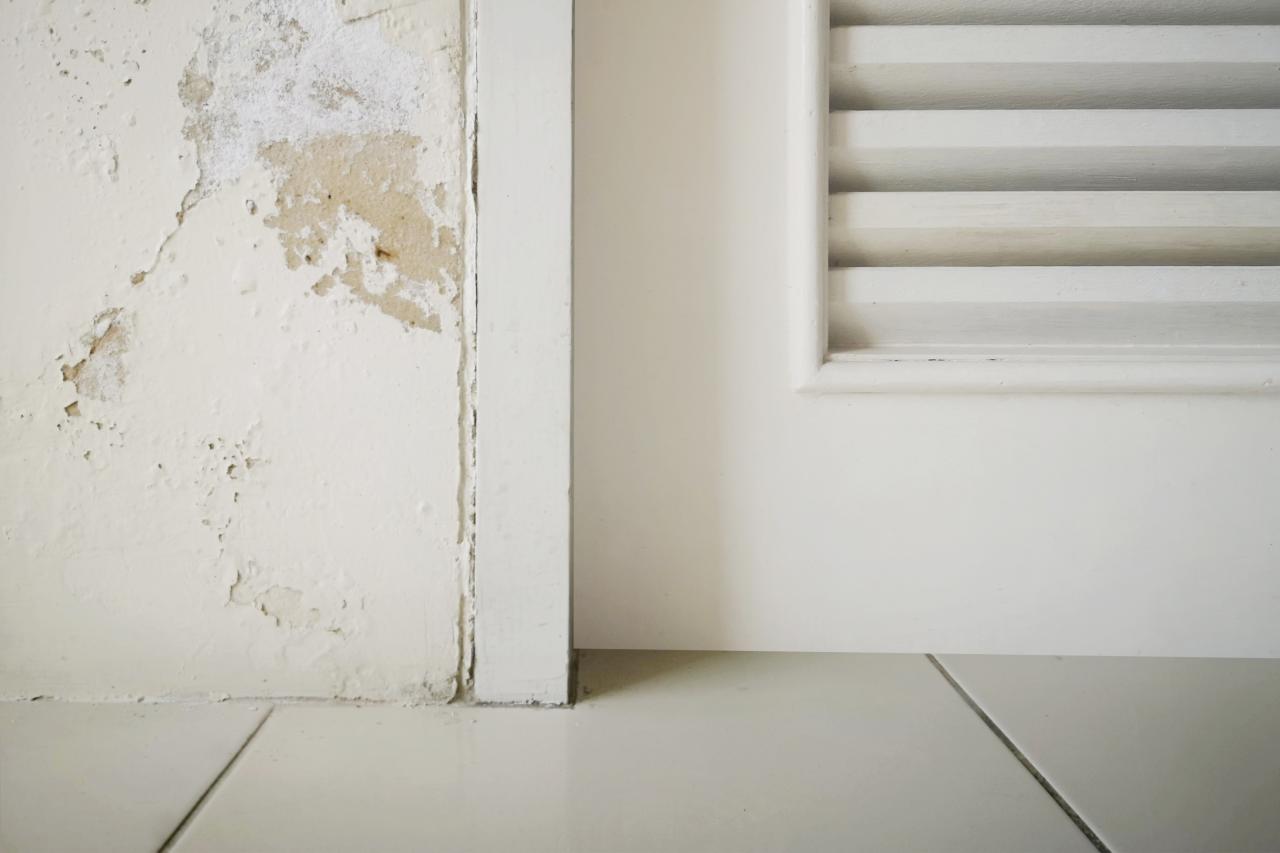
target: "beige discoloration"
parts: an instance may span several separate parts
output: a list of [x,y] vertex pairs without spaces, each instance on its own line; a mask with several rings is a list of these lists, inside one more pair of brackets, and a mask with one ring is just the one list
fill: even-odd
[[371,292],[365,285],[364,265],[360,256],[349,252],[346,257],[346,266],[322,277],[312,287],[313,292],[321,296],[327,295],[338,283],[345,285],[356,299],[365,304],[375,307],[384,314],[398,320],[408,328],[421,328],[436,332],[441,330],[440,316],[423,307],[401,293],[392,289],[379,293]]
[[[122,358],[128,347],[129,339],[121,308],[111,308],[94,317],[93,330],[81,339],[88,347],[87,355],[74,364],[61,366],[61,374],[64,381],[72,383],[81,396],[99,400],[111,400],[117,398],[126,376]],[[73,404],[77,415],[79,411],[78,402]],[[71,406],[67,406],[67,414],[72,415]]]
[[200,73],[196,67],[196,61],[194,57],[187,67],[178,85],[178,94],[181,101],[188,110],[188,118],[183,128],[184,136],[197,146],[197,150],[201,150],[210,140],[213,132],[212,119],[208,112],[203,109],[213,94],[213,83],[210,78]]
[[[183,128],[183,136],[195,145],[198,153],[204,151],[214,135],[213,118],[205,108],[214,91],[213,81],[197,70],[196,58],[193,56],[178,84],[178,96],[189,113]],[[181,225],[187,213],[205,190],[203,173],[184,196],[176,213],[177,224]],[[146,272],[138,272],[130,279],[134,285],[141,284],[146,276]]]
[[321,267],[345,216],[366,223],[376,235],[371,246],[350,247],[343,255],[343,263],[318,279],[312,291],[324,296],[340,283],[359,301],[372,306],[407,327],[439,331],[442,323],[433,305],[439,297],[454,299],[461,276],[462,257],[455,230],[437,225],[423,199],[441,199],[439,192],[426,190],[416,176],[419,139],[408,134],[398,133],[379,136],[336,136],[316,140],[299,147],[282,142],[263,147],[262,157],[278,174],[277,212],[264,221],[278,230],[289,268]]
[[197,72],[194,58],[185,70],[182,78],[179,83],[178,90],[180,99],[187,108],[193,110],[198,109],[208,102],[213,93],[213,83],[208,77]]

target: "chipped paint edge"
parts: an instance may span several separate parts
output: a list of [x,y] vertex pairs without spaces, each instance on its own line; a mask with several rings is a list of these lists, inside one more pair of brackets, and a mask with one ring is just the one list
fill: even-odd
[[476,320],[477,308],[477,175],[478,14],[475,0],[460,0],[462,8],[463,67],[463,177],[466,190],[462,226],[463,273],[460,284],[461,296],[460,322],[461,352],[458,369],[459,409],[458,449],[460,473],[458,486],[459,518],[458,544],[461,573],[461,590],[458,615],[459,655],[454,701],[467,702],[474,700],[475,652],[476,462],[477,388],[476,352],[477,346]]

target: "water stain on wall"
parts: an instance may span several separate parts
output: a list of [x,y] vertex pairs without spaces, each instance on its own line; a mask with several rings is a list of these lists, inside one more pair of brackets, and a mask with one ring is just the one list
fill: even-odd
[[437,225],[422,201],[426,191],[416,176],[419,140],[405,132],[379,136],[335,136],[316,140],[300,146],[280,142],[263,147],[263,159],[279,174],[277,212],[264,221],[278,230],[288,266],[294,270],[304,265],[319,267],[332,255],[327,251],[347,218],[357,219],[372,229],[371,246],[351,246],[342,254],[342,263],[316,281],[312,291],[322,296],[341,284],[354,298],[411,328],[441,331],[440,315],[431,305],[437,297],[453,298],[461,275],[461,253],[455,230]]
[[[273,693],[425,701],[448,700],[459,687],[461,564],[451,515],[468,437],[455,380],[461,376],[465,131],[460,85],[465,47],[457,31],[460,8],[441,3],[394,14],[410,0],[268,0],[215,0],[205,5],[157,4],[129,19],[119,7],[98,22],[90,4],[41,3],[31,32],[45,33],[46,9],[61,15],[76,46],[58,54],[50,81],[21,125],[31,153],[43,146],[59,155],[51,166],[29,155],[36,178],[13,189],[47,221],[58,224],[57,209],[115,208],[117,219],[71,217],[88,250],[74,266],[45,339],[15,333],[40,379],[5,378],[0,425],[12,457],[37,460],[25,468],[40,502],[0,499],[0,557],[32,591],[21,603],[52,601],[72,590],[76,617],[91,626],[46,653],[47,627],[28,617],[20,627],[24,652],[48,662],[56,695],[174,695],[208,688],[255,696],[260,683]],[[80,667],[73,681],[57,674],[73,650],[129,634],[117,627],[153,615],[158,640],[128,668]],[[121,576],[172,595],[161,614],[144,614]],[[40,55],[23,38],[4,45],[33,70]],[[77,205],[70,188],[87,188],[108,205]],[[386,474],[379,466],[382,435],[397,450]],[[344,370],[353,362],[380,365],[371,377]],[[28,251],[17,269],[45,271]],[[409,509],[424,502],[446,508],[430,515]],[[51,692],[44,683],[17,691]],[[27,271],[13,280],[41,282]]]
[[277,230],[289,269],[312,267],[320,272],[311,289],[320,296],[339,289],[411,329],[441,331],[441,309],[458,298],[463,262],[456,229],[438,224],[448,197],[442,184],[429,189],[418,177],[418,164],[430,151],[408,128],[422,100],[423,63],[384,40],[376,20],[344,21],[330,4],[253,0],[241,16],[206,29],[177,89],[189,116],[183,133],[195,146],[201,175],[177,212],[179,224],[194,203],[238,175],[252,159],[267,165],[275,177],[278,210],[264,221]]

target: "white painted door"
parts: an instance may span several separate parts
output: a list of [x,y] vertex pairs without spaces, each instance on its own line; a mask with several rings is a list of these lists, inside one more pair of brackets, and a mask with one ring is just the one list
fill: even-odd
[[[1270,394],[1002,393],[801,393],[794,383],[794,258],[789,252],[788,90],[792,0],[579,0],[576,9],[574,391],[574,634],[577,647],[1012,653],[1280,656],[1280,399]],[[1270,14],[1267,2],[1236,1],[1240,14]]]

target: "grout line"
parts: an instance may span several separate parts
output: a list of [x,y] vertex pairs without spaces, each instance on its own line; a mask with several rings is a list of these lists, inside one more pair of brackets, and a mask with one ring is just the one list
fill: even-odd
[[274,712],[276,707],[272,706],[249,734],[243,743],[213,780],[187,813],[158,849],[157,853],[165,853],[170,850],[203,807],[206,802],[223,779],[237,762]]
[[1020,749],[941,663],[933,654],[925,654],[928,660],[969,707],[998,739],[1017,759],[1095,848],[1100,853],[1112,853],[1107,845],[1063,796]]

